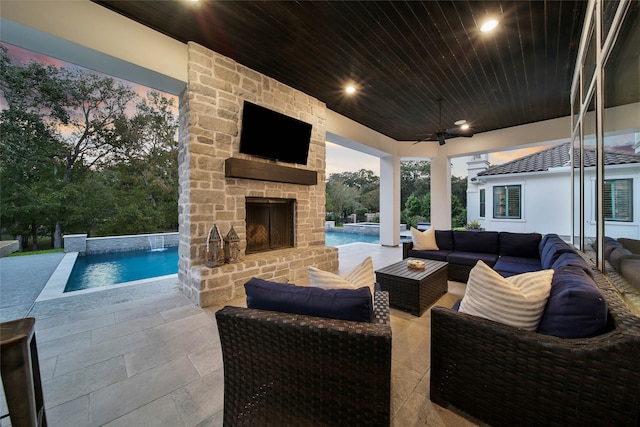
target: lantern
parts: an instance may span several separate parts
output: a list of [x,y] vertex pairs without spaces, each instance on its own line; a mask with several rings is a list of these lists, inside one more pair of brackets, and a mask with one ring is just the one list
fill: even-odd
[[224,246],[225,262],[234,263],[240,261],[240,241],[239,237],[232,226],[224,239]]
[[214,224],[210,230],[207,239],[206,251],[205,260],[205,264],[209,267],[215,267],[224,264],[225,260],[223,243],[218,227]]

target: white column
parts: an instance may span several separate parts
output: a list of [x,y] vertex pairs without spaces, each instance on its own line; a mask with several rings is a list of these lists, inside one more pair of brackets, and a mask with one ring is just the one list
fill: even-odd
[[380,243],[384,246],[398,246],[400,241],[400,160],[397,156],[380,157]]
[[448,157],[442,154],[431,159],[431,222],[433,228],[444,230],[451,229],[451,166]]

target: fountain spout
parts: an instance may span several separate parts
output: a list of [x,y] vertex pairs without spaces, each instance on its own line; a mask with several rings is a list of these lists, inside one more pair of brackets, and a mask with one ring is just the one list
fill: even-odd
[[150,250],[153,251],[163,251],[167,249],[164,246],[164,237],[163,235],[157,236],[148,236],[148,238],[150,246]]

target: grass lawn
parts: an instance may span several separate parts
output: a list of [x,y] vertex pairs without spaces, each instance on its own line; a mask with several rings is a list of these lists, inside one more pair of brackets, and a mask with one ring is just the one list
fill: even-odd
[[15,252],[7,256],[9,257],[20,256],[24,256],[40,254],[54,253],[58,252],[62,252],[65,250],[63,249],[45,249],[47,250],[27,251],[19,252]]

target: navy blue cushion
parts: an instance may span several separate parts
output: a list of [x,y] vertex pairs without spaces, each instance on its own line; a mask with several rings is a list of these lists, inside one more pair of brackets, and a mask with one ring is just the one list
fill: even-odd
[[583,338],[595,336],[605,331],[607,322],[607,304],[603,294],[593,281],[582,268],[569,266],[557,268],[554,273],[550,295],[538,329],[539,333],[565,338]]
[[446,261],[448,255],[452,252],[449,250],[412,250],[414,249],[408,251],[408,256],[413,257],[432,260],[441,261]]
[[585,259],[575,252],[568,252],[566,253],[562,253],[551,266],[554,270],[566,266],[572,266],[582,268],[589,276],[593,277],[593,273],[590,265]]
[[475,266],[478,260],[483,260],[488,266],[493,267],[496,263],[498,259],[498,254],[491,254],[468,252],[461,252],[455,251],[450,254],[447,258],[447,262],[454,264],[470,266]]
[[[604,255],[605,259],[609,259],[610,254],[614,249],[618,248],[623,247],[622,243],[619,242],[610,238],[605,237],[604,246]],[[597,246],[595,242],[593,243],[594,250],[597,250]]]
[[536,258],[526,258],[506,256],[501,256],[493,268],[505,277],[508,277],[504,273],[513,273],[508,275],[510,275],[541,270],[540,260]]
[[484,254],[494,254],[498,255],[499,247],[499,233],[490,231],[456,231],[453,232],[454,238],[454,251],[483,253]]
[[373,314],[373,306],[371,292],[369,286],[356,289],[343,289],[327,290],[319,288],[276,283],[252,277],[245,285],[245,290],[247,297],[247,307],[257,309],[274,311],[361,322],[372,322]]
[[539,246],[542,236],[538,233],[521,233],[499,232],[499,254],[502,256],[508,256],[526,258],[540,258]]
[[453,251],[454,247],[453,232],[452,230],[435,230],[435,235],[437,247],[441,250],[446,250]]
[[540,255],[541,261],[541,265],[543,269],[549,269],[562,253],[575,253],[574,249],[572,248],[566,243],[560,239],[557,240],[553,239],[549,239],[543,248]]
[[542,254],[543,247],[544,247],[549,239],[553,238],[560,239],[558,235],[553,233],[549,233],[551,234],[547,234],[543,235],[539,244],[539,253]]
[[619,247],[612,250],[609,256],[609,261],[616,271],[619,271],[621,259],[622,260],[633,256],[631,252],[623,247]]

